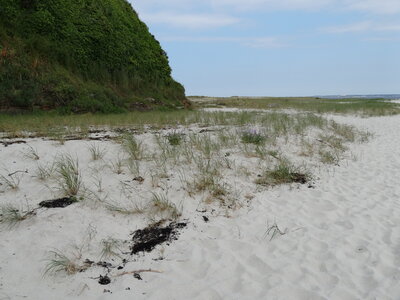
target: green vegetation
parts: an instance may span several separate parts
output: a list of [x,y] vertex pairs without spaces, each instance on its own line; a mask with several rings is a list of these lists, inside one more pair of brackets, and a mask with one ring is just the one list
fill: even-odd
[[257,184],[266,185],[276,185],[290,183],[294,182],[303,184],[309,181],[312,177],[307,172],[303,172],[298,168],[285,159],[282,159],[272,170],[268,170],[259,178],[256,181]]
[[[162,128],[166,126],[172,126],[198,124],[202,126],[223,125],[233,125],[248,126],[260,124],[271,136],[274,135],[287,134],[292,132],[300,133],[308,127],[313,126],[321,127],[326,125],[326,119],[312,114],[298,114],[291,116],[287,114],[275,112],[266,114],[253,112],[207,112],[191,110],[176,110],[174,111],[166,111],[132,112],[121,114],[90,114],[60,115],[53,113],[49,113],[39,112],[31,114],[14,115],[6,114],[0,114],[0,132],[4,132],[11,137],[21,137],[29,135],[44,136],[51,136],[58,140],[62,140],[63,135],[78,134],[84,135],[88,133],[89,129],[101,128],[106,129],[117,129],[122,132],[130,128],[141,129],[148,125],[154,128]],[[207,142],[201,145],[205,141],[198,141],[200,147],[210,146]]]
[[326,113],[349,114],[364,116],[371,116],[392,115],[400,113],[400,104],[388,102],[386,99],[368,99],[360,98],[338,99],[327,99],[315,97],[248,97],[230,97],[226,98],[204,97],[189,97],[197,106],[204,107],[229,107],[242,108],[275,110],[292,109],[316,113]]
[[103,159],[107,151],[106,149],[101,147],[101,146],[95,144],[91,144],[90,146],[89,144],[89,149],[91,156],[92,160],[94,161]]
[[20,108],[30,110],[55,108],[62,112],[119,112],[129,110],[146,110],[152,107],[175,107],[187,103],[183,87],[172,79],[167,54],[162,49],[158,41],[150,34],[146,25],[140,21],[137,14],[126,0],[104,0],[100,1],[86,0],[77,1],[59,0],[0,0],[0,109],[8,111]]
[[242,134],[241,139],[243,143],[249,143],[257,145],[260,145],[264,143],[266,138],[260,133],[253,129],[253,130],[244,131]]
[[25,220],[35,215],[35,210],[31,210],[27,209],[23,211],[22,211],[15,206],[11,204],[2,204],[0,207],[0,224],[5,224],[8,228],[12,228],[20,223],[20,222]]
[[166,137],[170,145],[175,146],[180,145],[180,144],[182,140],[182,136],[181,134],[176,132],[173,132],[168,134],[167,133]]
[[4,187],[12,190],[16,190],[19,188],[20,180],[21,182],[21,177],[19,173],[14,173],[16,174],[1,175],[0,173],[0,185],[4,186]]
[[82,180],[79,168],[78,160],[69,155],[64,155],[60,157],[56,163],[56,171],[58,175],[58,182],[61,191],[63,191],[66,196],[76,196],[79,192],[82,185]]
[[81,266],[76,263],[76,258],[69,257],[65,255],[65,254],[58,250],[49,251],[50,256],[47,260],[48,262],[44,271],[44,275],[53,275],[60,272],[65,272],[69,275],[84,271],[88,268],[88,265]]

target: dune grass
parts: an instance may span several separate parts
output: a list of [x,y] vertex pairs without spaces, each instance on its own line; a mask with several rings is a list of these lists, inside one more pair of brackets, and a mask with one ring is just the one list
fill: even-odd
[[156,129],[160,129],[168,127],[176,128],[181,125],[186,126],[196,124],[200,126],[232,125],[237,126],[249,126],[255,124],[261,124],[267,126],[267,129],[272,129],[276,132],[283,132],[289,130],[293,127],[295,131],[301,129],[309,125],[321,126],[325,119],[312,114],[306,114],[290,116],[284,113],[274,112],[268,114],[252,112],[210,112],[181,110],[183,111],[175,111],[161,112],[157,111],[147,112],[134,112],[119,114],[93,114],[71,115],[61,115],[50,113],[24,114],[16,115],[4,114],[0,114],[0,132],[5,137],[15,138],[30,137],[34,136],[39,137],[43,136],[53,138],[61,143],[65,142],[66,138],[72,136],[86,138],[92,130],[114,130],[118,132],[137,131],[142,131],[147,128]]
[[19,208],[12,204],[4,204],[0,206],[0,224],[2,224],[9,228],[12,228],[18,225],[20,222],[25,220],[35,215],[35,210],[32,210],[28,208],[22,209]]
[[78,160],[69,155],[61,155],[56,162],[57,182],[61,191],[67,196],[77,196],[82,186],[82,178],[80,173]]
[[256,180],[256,183],[262,185],[271,186],[283,184],[295,183],[301,183],[303,184],[311,180],[311,176],[309,172],[304,170],[301,168],[294,165],[286,159],[281,159],[275,167],[271,169],[267,169],[261,177]]
[[122,252],[120,248],[122,243],[121,242],[121,241],[111,237],[108,238],[101,241],[102,247],[101,254],[100,258],[101,260],[108,259],[115,257],[121,257],[121,254],[118,252]]
[[400,105],[398,104],[389,102],[385,99],[371,99],[359,98],[337,99],[328,99],[316,97],[236,97],[216,98],[218,97],[208,98],[195,97],[190,99],[200,107],[213,107],[217,106],[222,107],[248,108],[253,109],[266,109],[274,111],[282,109],[292,109],[316,113],[324,113],[353,114],[363,116],[373,116],[392,115],[400,113]]
[[55,249],[56,250],[49,251],[49,257],[47,260],[48,262],[45,268],[43,276],[49,275],[53,275],[60,272],[64,272],[69,275],[73,275],[74,274],[85,270],[88,266],[78,265],[76,257],[68,256],[59,250]]

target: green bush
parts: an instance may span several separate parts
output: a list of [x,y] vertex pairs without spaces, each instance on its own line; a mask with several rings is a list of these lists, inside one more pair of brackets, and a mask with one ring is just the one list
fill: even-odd
[[65,107],[74,111],[100,111],[109,112],[126,109],[133,98],[145,99],[149,97],[175,105],[179,104],[185,99],[183,86],[172,79],[167,55],[158,42],[149,32],[147,26],[140,21],[136,13],[126,0],[104,0],[100,1],[84,0],[79,1],[61,0],[0,0],[0,103],[2,107],[37,107],[56,108]]

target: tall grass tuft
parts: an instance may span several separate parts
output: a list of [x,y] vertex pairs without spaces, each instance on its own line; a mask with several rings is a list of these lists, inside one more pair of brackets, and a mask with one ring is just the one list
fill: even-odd
[[69,155],[62,155],[56,162],[56,170],[58,177],[58,183],[60,188],[64,193],[65,195],[70,196],[76,196],[79,192],[81,188],[82,184],[82,179],[81,174],[79,170],[79,165],[78,160],[73,158]]
[[58,250],[54,250],[49,252],[50,256],[51,256],[48,260],[44,273],[44,276],[49,275],[53,275],[60,272],[65,272],[69,275],[71,275],[84,270],[87,268],[83,266],[79,266],[74,260],[74,259],[67,256],[65,254]]
[[19,187],[21,179],[21,177],[18,172],[14,174],[10,174],[6,176],[4,175],[0,175],[0,185],[4,185],[5,187],[10,189],[13,190],[17,190]]
[[24,153],[24,157],[28,159],[37,160],[41,159],[40,158],[40,157],[36,149],[29,145],[28,144],[28,148]]
[[144,156],[144,148],[142,142],[136,140],[136,139],[133,135],[129,134],[125,134],[123,137],[123,142],[122,144],[125,151],[127,152],[131,159],[136,160],[141,160]]
[[8,204],[0,206],[0,224],[5,224],[8,228],[12,228],[19,224],[20,222],[25,220],[35,215],[35,210],[29,210],[23,211],[15,206],[11,204]]
[[38,179],[43,181],[50,177],[51,177],[54,172],[54,168],[55,168],[54,164],[42,164],[38,163],[37,165],[36,176]]
[[158,217],[162,219],[169,219],[174,220],[178,219],[181,215],[181,213],[178,209],[176,205],[169,200],[166,194],[156,193],[152,193],[151,204],[149,212],[152,219],[154,219]]
[[103,159],[103,158],[107,152],[108,151],[104,148],[100,147],[100,146],[95,144],[91,144],[90,146],[89,144],[89,149],[91,156],[92,160],[94,161]]

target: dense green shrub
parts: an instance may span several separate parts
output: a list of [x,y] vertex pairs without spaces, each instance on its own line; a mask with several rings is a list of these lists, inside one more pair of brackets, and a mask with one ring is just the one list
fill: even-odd
[[0,0],[0,104],[2,108],[15,106],[27,108],[39,107],[58,108],[69,111],[110,111],[123,110],[131,107],[132,99],[154,98],[166,105],[176,105],[185,100],[183,87],[172,79],[167,54],[162,49],[158,41],[150,34],[146,25],[140,19],[127,0]]

